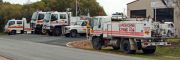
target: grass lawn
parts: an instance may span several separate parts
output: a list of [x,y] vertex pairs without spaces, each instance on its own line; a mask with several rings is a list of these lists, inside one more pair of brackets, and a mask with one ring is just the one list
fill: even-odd
[[91,47],[90,42],[86,41],[82,41],[76,42],[73,44],[73,43],[71,44],[76,46],[73,48],[78,48],[88,50],[102,52],[114,54],[121,55],[129,56],[138,57],[147,58],[149,60],[149,59],[152,60],[180,60],[180,39],[169,39],[168,41],[172,43],[172,45],[170,46],[158,46],[155,53],[153,54],[143,54],[142,51],[137,51],[137,53],[135,54],[127,54],[122,52],[118,50],[114,50],[110,47],[106,48],[102,48],[104,49],[97,51],[99,50],[95,50]]
[[5,33],[1,32],[0,31],[0,35],[5,35]]

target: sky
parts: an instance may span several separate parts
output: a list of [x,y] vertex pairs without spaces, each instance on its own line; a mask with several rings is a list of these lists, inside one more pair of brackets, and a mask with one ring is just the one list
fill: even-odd
[[[106,13],[109,15],[111,15],[116,12],[122,12],[126,14],[127,7],[127,3],[129,3],[135,0],[97,0],[97,3],[98,1],[100,5],[104,8]],[[27,3],[28,0],[4,0],[2,1],[7,1],[14,4],[23,4]],[[29,1],[34,2],[38,1],[40,0],[31,0]]]

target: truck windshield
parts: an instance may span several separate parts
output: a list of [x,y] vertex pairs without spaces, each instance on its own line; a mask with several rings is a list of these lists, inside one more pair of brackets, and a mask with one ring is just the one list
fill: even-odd
[[51,18],[51,14],[49,13],[48,12],[45,16],[44,20],[46,21],[44,22],[49,22],[50,18]]
[[51,17],[51,21],[55,21],[58,20],[58,15],[56,14],[52,14]]
[[40,20],[44,19],[45,14],[44,16],[44,14],[39,14],[38,16],[38,20]]
[[37,12],[36,12],[34,13],[33,14],[31,19],[33,20],[36,20],[37,16]]
[[10,21],[9,24],[9,26],[15,25],[15,21]]
[[66,19],[66,14],[60,14],[60,19]]

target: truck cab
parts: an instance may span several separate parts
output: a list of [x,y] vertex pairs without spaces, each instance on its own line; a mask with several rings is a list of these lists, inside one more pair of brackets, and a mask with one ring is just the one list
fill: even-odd
[[45,16],[43,24],[45,24],[43,26],[43,30],[44,30],[49,34],[47,35],[52,35],[57,36],[62,35],[62,34],[64,30],[64,26],[68,26],[70,24],[71,16],[71,12],[47,12]]
[[31,19],[31,29],[32,27],[36,35],[37,34],[41,34],[42,32],[43,20],[45,16],[45,13],[47,12],[38,11],[36,12],[34,12]]
[[76,21],[76,23],[74,25],[68,26],[65,27],[65,36],[68,37],[76,37],[78,33],[79,34],[86,34],[86,32],[87,26],[86,28],[87,24],[87,20],[78,20],[80,21]]

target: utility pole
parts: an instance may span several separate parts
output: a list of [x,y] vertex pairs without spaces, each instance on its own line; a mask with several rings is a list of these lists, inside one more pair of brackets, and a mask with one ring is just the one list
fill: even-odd
[[157,9],[156,6],[154,12],[155,10],[155,22],[157,22]]
[[77,16],[77,9],[78,11],[77,4],[77,0],[76,1],[76,18]]

